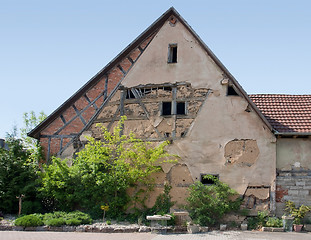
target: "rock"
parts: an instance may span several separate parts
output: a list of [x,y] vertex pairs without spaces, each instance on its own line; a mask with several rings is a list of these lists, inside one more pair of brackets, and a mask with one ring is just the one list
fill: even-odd
[[150,232],[151,230],[149,227],[145,226],[141,226],[138,231],[139,232]]
[[220,231],[225,231],[226,230],[227,226],[226,224],[220,224]]
[[248,225],[244,223],[241,224],[241,229],[242,231],[246,231],[248,227]]
[[192,234],[197,233],[201,232],[200,231],[199,226],[197,225],[188,225],[187,228],[188,233]]

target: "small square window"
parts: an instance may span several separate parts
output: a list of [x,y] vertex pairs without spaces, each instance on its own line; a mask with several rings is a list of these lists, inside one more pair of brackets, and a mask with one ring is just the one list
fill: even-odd
[[177,106],[176,109],[177,107],[176,114],[179,115],[184,115],[186,114],[185,103],[186,102],[177,102]]
[[172,106],[171,102],[162,102],[162,115],[171,115]]
[[215,180],[214,180],[211,178],[207,178],[204,176],[211,176],[217,178],[215,179],[219,179],[219,175],[217,173],[216,175],[212,174],[201,174],[201,178],[200,180],[202,184],[210,185],[215,184]]
[[177,63],[177,44],[169,44],[168,53],[168,63]]

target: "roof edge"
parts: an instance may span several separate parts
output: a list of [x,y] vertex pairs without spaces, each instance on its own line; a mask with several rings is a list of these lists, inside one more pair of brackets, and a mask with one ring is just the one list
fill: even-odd
[[40,136],[40,132],[44,129],[58,117],[62,112],[83,95],[85,91],[92,87],[120,61],[128,54],[138,46],[143,40],[149,36],[159,28],[166,20],[169,16],[173,14],[180,18],[180,14],[176,11],[174,7],[171,7],[156,20],[136,38],[115,57],[86,83],[68,99],[60,106],[54,111],[43,121],[33,129],[26,134],[29,136],[38,139]]

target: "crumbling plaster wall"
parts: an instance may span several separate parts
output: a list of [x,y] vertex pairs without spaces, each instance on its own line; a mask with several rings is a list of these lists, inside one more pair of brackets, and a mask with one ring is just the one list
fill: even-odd
[[[274,193],[276,157],[276,150],[275,137],[255,112],[249,109],[248,102],[241,96],[227,96],[227,85],[222,85],[221,81],[228,78],[209,56],[201,46],[182,24],[178,23],[173,27],[167,22],[158,32],[138,61],[124,79],[122,85],[126,88],[136,87],[141,85],[175,83],[190,83],[192,88],[209,90],[210,92],[194,120],[190,125],[186,137],[175,139],[169,147],[169,151],[181,157],[179,164],[186,166],[193,181],[200,180],[200,174],[219,174],[220,180],[227,183],[241,194],[245,194],[250,186],[253,197],[262,196],[256,193],[257,189],[269,187],[269,192]],[[177,64],[167,64],[168,44],[177,43],[178,47]],[[176,186],[172,190],[173,199],[182,202],[182,197],[178,195],[181,191],[186,195],[185,186],[172,180]],[[232,145],[236,144],[238,151],[225,151],[227,144]],[[160,115],[160,110],[155,103],[153,112]],[[124,123],[133,130],[137,128],[132,123]],[[236,158],[236,162],[229,162],[230,154]],[[139,135],[144,136],[144,128],[139,129]],[[144,117],[143,110],[140,117]],[[119,101],[117,96],[114,101]],[[136,121],[136,124],[142,124],[140,122]],[[255,151],[254,155],[249,151]],[[112,112],[109,116],[113,118]],[[165,126],[159,126],[164,128],[170,125]],[[104,113],[101,117],[105,117]]]
[[277,213],[280,217],[284,212],[285,202],[289,200],[295,202],[298,206],[302,204],[307,205],[311,205],[311,157],[311,138],[278,138],[277,143],[277,162],[276,201]]

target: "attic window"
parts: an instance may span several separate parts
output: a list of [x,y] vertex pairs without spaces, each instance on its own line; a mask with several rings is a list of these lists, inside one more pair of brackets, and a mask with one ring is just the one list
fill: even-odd
[[135,99],[135,96],[131,90],[132,89],[127,89],[126,92],[126,99]]
[[168,63],[177,63],[177,44],[169,44],[168,51]]
[[205,176],[212,176],[218,179],[219,179],[219,175],[217,174],[201,174],[200,179],[201,183],[203,184],[210,185],[215,184],[215,181],[213,179],[209,178],[205,178]]
[[228,84],[227,95],[228,96],[239,96],[239,95],[236,91],[233,86],[229,86]]
[[171,115],[171,112],[172,106],[171,102],[162,102],[162,115],[167,116],[167,115]]
[[185,102],[177,102],[176,110],[176,114],[179,115],[185,115],[186,113]]

